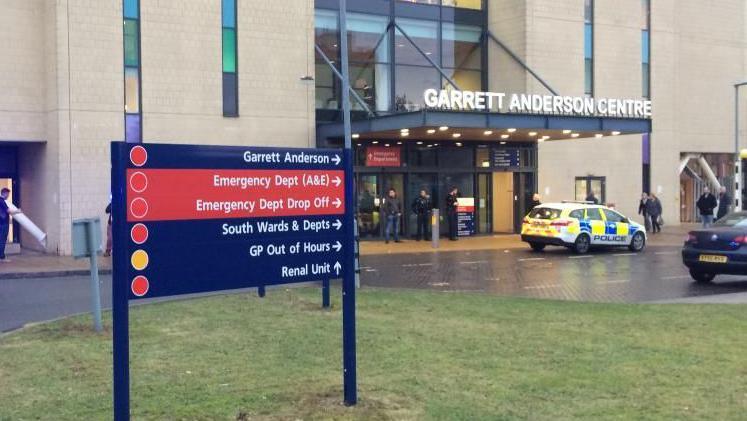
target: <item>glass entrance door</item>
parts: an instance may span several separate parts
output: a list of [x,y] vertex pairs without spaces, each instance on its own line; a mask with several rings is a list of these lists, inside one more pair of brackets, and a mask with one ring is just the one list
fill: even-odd
[[359,174],[357,184],[358,227],[360,238],[373,237],[378,237],[380,230],[380,200],[381,194],[378,179],[378,175]]
[[442,173],[439,177],[439,200],[438,204],[433,206],[440,208],[440,233],[442,237],[448,235],[448,220],[446,206],[446,198],[452,188],[455,187],[458,189],[459,197],[474,197],[474,173]]
[[492,232],[491,203],[490,197],[491,187],[491,173],[481,173],[477,175],[477,196],[475,200],[475,205],[477,221],[477,232],[482,234]]

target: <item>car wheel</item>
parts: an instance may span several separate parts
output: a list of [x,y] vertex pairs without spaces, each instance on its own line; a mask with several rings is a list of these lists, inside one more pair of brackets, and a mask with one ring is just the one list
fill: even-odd
[[709,273],[693,269],[692,269],[688,272],[690,272],[690,276],[698,283],[709,283],[715,278],[715,274],[713,273]]
[[529,244],[532,249],[533,250],[538,252],[544,250],[546,246],[546,244],[538,243],[534,242],[530,242]]
[[590,237],[586,234],[579,234],[574,243],[573,250],[578,254],[584,254],[588,252],[590,247]]
[[629,246],[629,249],[634,252],[639,252],[643,250],[645,246],[645,238],[643,234],[639,232],[635,234],[634,235]]

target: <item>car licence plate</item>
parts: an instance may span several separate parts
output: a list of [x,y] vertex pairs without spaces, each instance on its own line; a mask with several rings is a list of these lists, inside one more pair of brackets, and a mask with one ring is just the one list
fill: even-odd
[[726,256],[715,255],[701,254],[699,257],[699,261],[703,262],[718,263],[726,263],[728,259],[727,258]]

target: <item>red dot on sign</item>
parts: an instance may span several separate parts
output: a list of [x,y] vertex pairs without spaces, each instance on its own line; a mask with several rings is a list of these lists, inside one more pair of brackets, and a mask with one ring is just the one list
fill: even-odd
[[142,244],[146,242],[148,238],[148,230],[146,226],[142,223],[138,223],[131,228],[131,240],[137,244]]
[[144,198],[136,198],[131,201],[130,207],[130,211],[133,217],[137,218],[141,218],[145,217],[148,211],[148,205]]
[[133,165],[138,166],[138,167],[143,166],[146,162],[148,157],[147,152],[145,148],[141,146],[134,146],[130,151],[130,159]]
[[131,189],[138,193],[142,192],[147,188],[148,182],[147,176],[143,173],[138,171],[132,174],[129,181]]
[[144,296],[148,292],[149,288],[149,283],[148,279],[144,276],[141,275],[134,278],[131,284],[131,290],[133,294],[139,297]]

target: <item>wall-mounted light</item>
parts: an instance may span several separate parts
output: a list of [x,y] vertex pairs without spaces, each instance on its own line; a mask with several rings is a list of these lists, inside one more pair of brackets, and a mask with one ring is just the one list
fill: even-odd
[[488,136],[493,134],[493,131],[491,130],[486,130],[485,132],[484,130],[484,135]]

